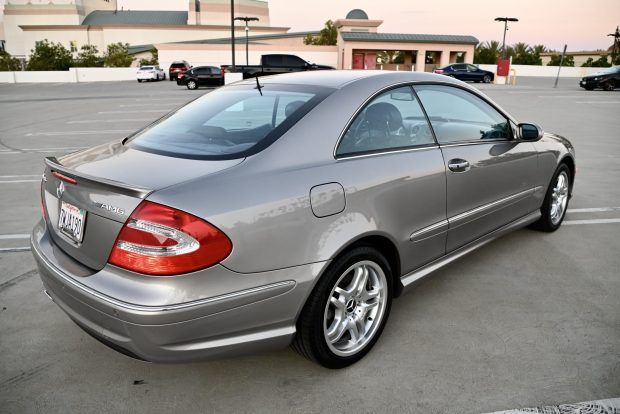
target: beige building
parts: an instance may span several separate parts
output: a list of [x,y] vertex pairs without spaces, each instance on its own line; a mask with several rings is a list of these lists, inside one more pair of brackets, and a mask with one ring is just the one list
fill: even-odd
[[[173,60],[186,60],[195,65],[222,65],[231,63],[230,12],[230,0],[188,0],[186,11],[147,11],[119,10],[115,0],[7,0],[3,11],[4,17],[5,49],[18,58],[26,59],[37,42],[45,39],[62,44],[76,55],[82,45],[95,45],[102,54],[109,44],[118,42],[129,43],[137,62],[140,57],[150,55],[148,51],[155,45],[159,52],[160,66],[167,67]],[[477,39],[471,36],[453,35],[398,33],[384,33],[379,30],[383,21],[370,19],[363,10],[353,9],[345,18],[334,21],[338,32],[336,46],[317,46],[304,44],[304,38],[309,34],[318,36],[318,32],[289,32],[289,27],[271,27],[267,0],[235,0],[235,15],[257,17],[258,21],[250,23],[248,47],[249,64],[258,64],[261,54],[274,53],[295,54],[313,63],[330,65],[340,69],[373,69],[430,71],[437,67],[457,62],[472,63]],[[237,64],[245,63],[245,23],[237,20],[235,27]]]
[[[597,60],[603,56],[607,56],[611,55],[611,52],[613,48],[613,44],[607,51],[602,50],[592,51],[584,51],[566,52],[566,56],[567,55],[573,56],[575,67],[581,67],[585,63],[586,63],[590,57],[593,61]],[[561,55],[561,52],[546,52],[540,54],[542,65],[548,65],[553,55]],[[610,60],[609,56],[608,61]]]
[[[383,20],[371,20],[363,10],[355,9],[348,13],[346,17],[335,21],[335,25],[338,31],[337,46],[317,46],[304,44],[304,38],[309,34],[318,35],[318,31],[249,36],[248,46],[249,64],[258,64],[262,54],[275,53],[286,53],[295,54],[312,63],[330,65],[340,69],[370,69],[431,71],[438,67],[457,62],[473,63],[474,50],[478,41],[474,36],[397,33],[383,33],[378,30]],[[230,42],[230,36],[218,39],[204,39],[200,41],[173,42],[156,44],[159,54],[160,64],[165,65],[172,61],[184,59],[195,65],[215,65],[230,64],[232,60]],[[245,64],[245,38],[237,38],[235,59],[238,64]]]
[[[97,46],[100,52],[104,52],[109,44],[119,42],[129,43],[133,50],[144,50],[139,46],[149,46],[155,43],[194,40],[209,38],[219,38],[230,35],[230,2],[226,0],[189,0],[187,11],[148,11],[118,10],[116,0],[7,0],[3,11],[4,17],[5,47],[8,52],[17,57],[27,58],[37,42],[44,39],[60,43],[76,53],[82,45],[89,44]],[[266,34],[287,33],[288,27],[270,27],[268,2],[259,0],[235,0],[235,13],[239,16],[251,15],[261,19],[251,28],[254,33]],[[236,22],[236,34],[240,36],[245,35],[244,22]]]

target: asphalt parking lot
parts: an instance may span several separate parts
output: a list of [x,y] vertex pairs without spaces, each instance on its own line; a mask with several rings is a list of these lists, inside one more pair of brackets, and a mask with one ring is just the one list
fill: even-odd
[[520,78],[518,86],[481,85],[485,92],[521,121],[539,123],[544,129],[568,137],[576,147],[578,168],[573,199],[564,225],[556,233],[546,234],[526,229],[508,235],[439,271],[394,303],[390,319],[380,341],[366,358],[350,368],[333,372],[310,363],[289,349],[268,354],[182,365],[157,365],[136,361],[108,349],[81,331],[44,295],[28,245],[28,234],[40,216],[38,189],[44,157],[66,153],[122,137],[184,103],[203,94],[208,90],[188,91],[172,82],[146,83],[129,82],[72,84],[0,84],[0,351],[0,413],[43,412],[361,412],[481,413],[518,408],[620,397],[620,127],[620,92],[583,91],[574,79],[561,79],[558,89],[553,88],[553,79]]

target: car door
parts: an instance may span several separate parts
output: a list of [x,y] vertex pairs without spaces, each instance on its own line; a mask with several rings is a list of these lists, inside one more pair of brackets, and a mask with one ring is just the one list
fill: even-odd
[[346,191],[347,205],[357,209],[347,211],[352,216],[365,217],[383,232],[393,236],[401,254],[401,267],[404,274],[445,254],[445,247],[447,227],[446,212],[446,190],[445,169],[441,152],[433,137],[429,124],[411,87],[405,86],[385,91],[367,103],[357,114],[343,135],[334,154],[338,162],[338,179]]
[[477,67],[473,65],[466,65],[466,66],[469,79],[467,80],[476,81],[482,81],[483,77],[486,72],[483,71]]
[[513,123],[493,106],[473,92],[456,86],[440,85],[417,85],[415,89],[425,109],[442,152],[446,168],[447,196],[447,217],[449,224],[447,247],[448,252],[460,247],[494,230],[535,210],[536,204],[534,199],[537,165],[537,153],[532,143],[519,140],[513,136]]
[[456,64],[451,66],[451,75],[460,80],[467,80],[466,77],[466,72],[464,69],[464,65],[463,65]]

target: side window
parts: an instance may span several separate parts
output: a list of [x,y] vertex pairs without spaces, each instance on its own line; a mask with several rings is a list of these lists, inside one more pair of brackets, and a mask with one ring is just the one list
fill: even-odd
[[458,88],[438,85],[422,85],[415,88],[421,102],[424,107],[432,125],[437,139],[440,144],[466,142],[481,140],[502,140],[511,139],[512,135],[508,120],[490,105],[473,94]]
[[220,69],[216,67],[210,67],[210,74],[217,75],[221,74],[220,73]]
[[285,66],[290,67],[302,68],[305,64],[305,61],[304,61],[300,58],[296,56],[284,56],[285,62]]
[[468,70],[474,72],[478,70],[478,67],[474,66],[475,65],[470,65],[468,64],[467,66]]
[[283,59],[282,55],[270,55],[265,57],[265,59],[264,66],[268,66],[275,67],[283,66]]
[[429,145],[434,143],[433,135],[419,103],[410,87],[406,86],[384,92],[373,99],[366,106],[356,117],[346,131],[336,151],[337,156],[360,154]]
[[452,66],[454,70],[456,70],[461,71],[466,70],[466,66],[462,64],[456,64]]

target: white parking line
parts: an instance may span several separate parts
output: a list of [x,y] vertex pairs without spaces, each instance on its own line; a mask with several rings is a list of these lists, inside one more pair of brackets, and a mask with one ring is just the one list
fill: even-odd
[[37,179],[39,180],[18,180],[4,181],[0,181],[0,185],[3,184],[7,184],[26,183],[40,183],[41,181],[41,179]]
[[574,103],[581,104],[620,104],[620,101],[577,101]]
[[135,118],[131,119],[113,119],[91,120],[83,120],[71,121],[67,121],[66,124],[80,124],[101,123],[108,123],[131,122],[144,122],[153,121],[153,119],[152,118],[144,119]]
[[592,224],[603,224],[620,223],[620,218],[613,218],[611,219],[597,219],[575,220],[566,220],[562,223],[565,225],[571,225]]
[[0,253],[5,252],[24,252],[29,251],[31,250],[30,246],[25,246],[21,247],[16,247],[4,248],[0,248]]
[[96,112],[99,114],[115,114],[136,113],[157,113],[168,112],[171,110],[169,109],[161,109],[157,110],[136,110],[116,111],[104,111]]
[[6,234],[4,235],[0,235],[0,240],[4,240],[21,239],[26,239],[30,238],[30,235],[28,234]]
[[10,175],[0,176],[0,179],[20,178],[33,177],[41,177],[41,174],[35,174],[31,175]]
[[28,133],[23,136],[57,136],[78,135],[88,135],[109,134],[126,133],[130,132],[134,132],[134,130],[96,130],[91,131],[66,131],[48,132],[44,132]]
[[580,213],[601,212],[620,211],[620,207],[600,207],[598,208],[583,208],[569,209],[568,208],[567,213]]
[[155,106],[161,106],[159,107],[165,106],[164,104],[160,103],[138,103],[136,104],[122,104],[118,106],[121,107],[136,107]]

